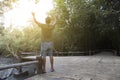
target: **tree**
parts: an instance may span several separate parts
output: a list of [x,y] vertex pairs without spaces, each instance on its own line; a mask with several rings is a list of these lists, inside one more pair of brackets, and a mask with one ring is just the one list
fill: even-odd
[[[67,50],[80,50],[85,49],[83,50],[102,49],[117,49],[119,46],[120,41],[119,37],[120,27],[119,22],[120,16],[119,12],[120,13],[119,9],[120,7],[120,1],[116,0],[108,1],[110,0],[74,0],[76,1],[70,0],[53,0],[55,1],[55,5],[56,7],[53,14],[57,13],[60,17],[60,18],[57,25],[60,27],[64,27],[63,30],[59,31],[59,36],[61,36],[62,40],[63,38],[65,43],[64,45],[65,49],[67,46]],[[58,43],[60,46],[59,41],[55,43]],[[64,36],[66,37],[63,37]]]

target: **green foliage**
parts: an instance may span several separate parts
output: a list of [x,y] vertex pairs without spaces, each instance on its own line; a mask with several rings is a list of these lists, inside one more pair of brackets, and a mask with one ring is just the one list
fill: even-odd
[[[49,13],[52,17],[55,15],[59,16],[58,17],[56,28],[54,32],[54,37],[53,42],[54,40],[56,50],[61,51],[78,51],[83,50],[85,51],[97,49],[106,49],[106,48],[119,50],[120,48],[120,36],[119,38],[120,32],[120,23],[119,25],[120,19],[120,1],[118,0],[110,0],[112,1],[106,0],[54,0],[54,4],[55,8]],[[40,31],[39,27],[29,27],[29,26],[21,30],[9,28],[5,29],[0,28],[0,51],[1,53],[9,55],[10,53],[16,57],[17,56],[16,54],[21,51],[39,51],[40,49]],[[13,0],[13,2],[15,1],[17,0]],[[35,0],[38,1],[40,0]]]
[[[115,49],[119,48],[120,42],[119,34],[120,30],[119,22],[120,12],[119,10],[120,6],[120,1],[116,0],[108,1],[110,0],[54,0],[56,4],[55,5],[56,7],[53,14],[55,14],[59,15],[58,24],[57,23],[58,28],[63,28],[63,30],[61,30],[60,29],[59,34],[57,30],[56,35],[58,34],[59,36],[56,36],[61,38],[63,39],[61,40],[58,38],[55,41],[57,45],[62,46],[64,43],[64,48],[61,50],[69,50],[67,51],[74,50],[91,50],[100,48],[101,49],[107,48],[111,49]],[[62,45],[61,43],[62,41]]]
[[[59,14],[60,18],[59,18],[57,26],[59,26],[58,29],[59,30],[59,28],[63,28],[64,29],[59,31],[59,36],[58,37],[62,38],[62,40],[63,44],[59,44],[59,45],[63,45],[64,43],[64,47],[63,50],[68,50],[66,51],[73,50],[71,51],[76,50],[84,50],[88,49],[88,48],[90,45],[92,41],[88,41],[91,39],[93,32],[89,32],[91,31],[89,29],[93,30],[94,28],[95,16],[94,12],[93,12],[87,8],[89,7],[85,5],[89,4],[84,0],[74,0],[76,1],[70,0],[55,0],[56,4],[56,6],[55,10],[58,16]],[[59,43],[59,39],[58,41],[55,42]],[[95,8],[91,8],[92,10]],[[89,24],[90,23],[92,24]]]
[[23,52],[30,51],[34,51],[34,52],[39,50],[40,46],[40,29],[39,29],[35,27],[28,27],[26,28],[25,28],[22,30],[8,28],[4,30],[6,31],[3,32],[5,32],[4,36],[1,36],[0,41],[0,47],[1,45],[0,49],[1,51],[5,51],[1,53],[8,55],[9,57],[10,53],[16,57],[18,57],[17,54],[18,52],[25,51]]

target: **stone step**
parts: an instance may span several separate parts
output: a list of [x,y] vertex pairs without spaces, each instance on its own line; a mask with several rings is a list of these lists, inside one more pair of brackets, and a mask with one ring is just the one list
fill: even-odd
[[92,78],[88,77],[84,77],[81,79],[78,80],[94,80]]
[[[48,78],[41,77],[37,75],[38,76],[35,76],[24,80],[34,80],[38,79],[45,80],[76,80],[75,78],[63,77],[58,78],[54,78],[48,77],[50,78],[46,77]],[[88,77],[83,77],[79,79],[76,79],[78,80],[94,80],[92,78]]]

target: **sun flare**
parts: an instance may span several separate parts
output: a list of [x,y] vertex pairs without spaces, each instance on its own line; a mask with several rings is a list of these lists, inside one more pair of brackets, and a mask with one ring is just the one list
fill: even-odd
[[13,7],[13,9],[5,13],[4,12],[4,16],[5,20],[4,19],[5,23],[5,26],[9,26],[11,25],[16,27],[20,27],[25,26],[29,24],[29,20],[32,18],[31,13],[31,12],[35,12],[36,14],[36,16],[37,20],[43,23],[44,23],[44,20],[47,15],[48,12],[52,9],[53,9],[53,5],[52,0],[40,0],[36,5],[34,0],[20,0],[18,1],[12,5]]

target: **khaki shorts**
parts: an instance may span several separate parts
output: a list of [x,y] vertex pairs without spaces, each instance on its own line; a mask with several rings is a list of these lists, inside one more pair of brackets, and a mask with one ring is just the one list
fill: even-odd
[[41,55],[41,56],[46,57],[48,55],[49,56],[53,56],[53,43],[51,42],[42,42],[41,45],[41,53],[40,51]]

